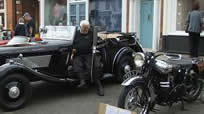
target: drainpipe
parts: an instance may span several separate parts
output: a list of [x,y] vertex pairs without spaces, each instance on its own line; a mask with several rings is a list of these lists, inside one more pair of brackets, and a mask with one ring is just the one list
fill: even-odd
[[161,19],[160,29],[160,33],[159,46],[160,51],[162,48],[162,44],[163,30],[163,26],[164,18],[163,20],[164,12],[164,0],[161,0],[161,14],[160,21]]
[[127,0],[127,10],[126,15],[127,13],[126,18],[126,31],[128,34],[129,30],[129,11],[130,7],[129,9],[130,5],[130,0]]

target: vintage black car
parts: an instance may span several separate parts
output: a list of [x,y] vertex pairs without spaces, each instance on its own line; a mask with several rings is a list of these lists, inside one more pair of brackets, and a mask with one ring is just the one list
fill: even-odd
[[[32,82],[41,80],[50,82],[59,83],[64,83],[79,84],[79,79],[72,73],[72,59],[73,55],[72,51],[73,47],[72,46],[75,34],[76,27],[69,26],[67,27],[50,27],[48,30],[46,27],[41,31],[43,32],[41,36],[43,40],[41,41],[34,41],[28,42],[28,39],[25,37],[15,37],[6,45],[0,47],[0,105],[5,109],[9,110],[13,110],[21,108],[28,100],[31,96],[32,92],[32,88],[30,84]],[[121,36],[114,38],[102,39],[98,37],[97,33],[97,29],[94,29],[94,39],[93,48],[92,69],[90,72],[94,71],[94,62],[100,62],[103,69],[104,77],[111,76],[115,76],[118,82],[123,82],[123,75],[134,67],[133,56],[135,52],[141,52],[143,51],[141,47],[137,41],[135,34],[131,33],[127,34],[121,33],[120,32]],[[90,82],[93,82],[93,74],[91,73]],[[96,56],[102,58],[98,61],[95,61]]]

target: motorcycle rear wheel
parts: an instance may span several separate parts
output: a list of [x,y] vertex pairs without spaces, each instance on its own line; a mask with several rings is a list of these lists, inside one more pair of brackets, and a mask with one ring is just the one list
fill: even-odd
[[197,79],[195,83],[197,85],[193,85],[195,86],[194,91],[193,88],[191,92],[190,90],[186,96],[185,101],[189,103],[191,103],[197,100],[201,93],[203,88],[203,82],[201,80]]

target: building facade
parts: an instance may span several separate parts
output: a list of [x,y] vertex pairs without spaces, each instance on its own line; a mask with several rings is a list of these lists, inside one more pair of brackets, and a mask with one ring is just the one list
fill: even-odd
[[80,21],[85,19],[90,21],[92,25],[97,26],[101,26],[105,31],[118,32],[137,32],[140,41],[144,48],[158,49],[158,43],[160,35],[160,20],[161,0],[40,0],[41,12],[41,26],[69,25],[79,26]]
[[[162,33],[163,33],[163,38],[162,40],[163,46],[162,46],[164,51],[170,52],[185,53],[189,53],[190,49],[189,42],[189,36],[186,32],[185,34],[185,24],[187,19],[187,15],[192,9],[192,5],[195,0],[164,0],[164,4],[163,23],[164,21]],[[201,34],[200,49],[200,54],[204,55],[204,46],[201,44],[204,43],[203,36],[204,38],[204,31]],[[198,0],[200,3],[200,10],[203,16],[203,22],[204,20],[204,1],[202,0]],[[202,29],[204,30],[204,28]]]
[[160,28],[161,20],[160,22],[161,10],[161,6],[162,1],[160,0],[124,0],[123,3],[123,7],[122,19],[122,31],[125,32],[136,32],[140,40],[140,42],[144,48],[148,48],[150,49],[157,50],[159,49],[159,45],[160,33],[161,32]]
[[[19,18],[23,16],[25,12],[26,12],[30,13],[33,18],[36,25],[36,31],[38,31],[38,29],[40,22],[40,13],[39,15],[40,10],[39,5],[40,5],[38,0],[4,0],[5,8],[4,7],[5,13],[5,24],[6,26],[4,27],[10,30],[14,30],[15,27],[18,22]],[[0,3],[1,5],[1,1]]]
[[40,2],[41,6],[40,10],[41,14],[41,18],[40,20],[42,21],[41,26],[49,26],[66,25],[79,26],[81,20],[89,20],[93,26],[99,26],[104,27],[104,30],[109,31],[114,31],[119,32],[123,29],[121,28],[122,20],[122,0],[41,0]]

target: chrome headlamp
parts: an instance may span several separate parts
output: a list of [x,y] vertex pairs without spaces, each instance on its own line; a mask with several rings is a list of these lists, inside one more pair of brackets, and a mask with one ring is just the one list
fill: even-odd
[[142,53],[135,53],[134,60],[134,62],[137,68],[140,68],[144,65],[145,61],[145,55]]

